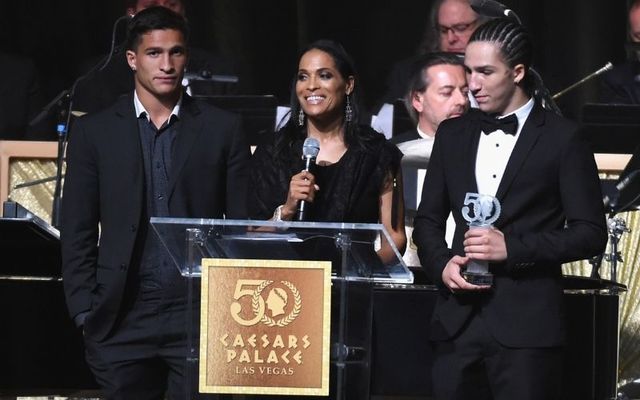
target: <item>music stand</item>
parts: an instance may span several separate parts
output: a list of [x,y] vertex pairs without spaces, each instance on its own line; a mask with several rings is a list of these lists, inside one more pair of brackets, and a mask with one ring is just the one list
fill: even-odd
[[[631,158],[621,174],[616,184],[619,191],[617,195],[617,200],[613,206],[615,214],[616,213],[627,211],[634,211],[640,209],[640,174],[636,171],[640,171],[640,144],[635,149]],[[622,184],[625,180],[629,180],[626,185]],[[623,185],[625,187],[619,187]]]
[[[640,134],[640,105],[614,104],[588,103],[583,106],[581,119],[582,125],[581,135],[591,144],[593,153],[608,155],[619,155],[628,154],[630,149],[635,148]],[[603,180],[602,191],[609,199],[618,198],[619,194],[614,184],[620,183],[612,180]],[[620,178],[624,178],[631,170],[621,173]],[[617,204],[621,204],[624,199],[620,198]],[[627,169],[631,162],[627,162]]]
[[194,97],[202,99],[210,104],[222,109],[238,114],[242,117],[244,130],[246,133],[249,144],[253,146],[263,143],[269,139],[275,130],[277,101],[276,97],[272,95],[245,95],[223,96],[207,96],[195,95]]
[[213,74],[207,70],[203,70],[197,73],[187,72],[184,77],[188,82],[189,93],[193,96],[217,96],[233,94],[239,81],[239,77],[234,75],[221,75]]
[[640,105],[612,104],[589,103],[583,106],[581,119],[583,126],[582,133],[587,140],[591,143],[594,153],[603,153],[624,154],[629,153],[629,149],[635,147],[640,135]]

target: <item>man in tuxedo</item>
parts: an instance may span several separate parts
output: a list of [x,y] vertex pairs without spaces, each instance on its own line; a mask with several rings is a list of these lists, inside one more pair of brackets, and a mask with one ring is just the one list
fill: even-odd
[[[509,20],[497,19],[480,26],[472,35],[465,54],[469,87],[481,110],[472,109],[461,117],[443,121],[438,130],[424,184],[422,199],[414,224],[414,238],[423,267],[440,289],[431,324],[430,337],[434,345],[433,383],[436,399],[556,399],[560,396],[565,325],[562,300],[561,263],[590,257],[603,251],[607,236],[596,165],[587,145],[580,139],[576,125],[544,109],[532,96],[534,83],[529,72],[533,52],[530,38],[523,27]],[[501,213],[493,227],[469,229],[461,211],[468,193],[496,196],[501,205]],[[470,260],[488,261],[493,278],[492,286],[471,284],[461,276]],[[448,248],[444,239],[445,221],[450,211],[456,223],[452,249]]]
[[80,118],[70,133],[62,213],[62,250],[64,286],[69,311],[76,324],[83,329],[87,361],[108,399],[163,399],[166,391],[171,399],[184,396],[186,288],[185,281],[150,226],[149,217],[244,218],[249,150],[245,142],[238,117],[191,98],[183,92],[181,82],[187,55],[188,28],[183,17],[165,7],[152,7],[140,12],[131,20],[128,31],[126,58],[135,78],[135,89],[106,110]]

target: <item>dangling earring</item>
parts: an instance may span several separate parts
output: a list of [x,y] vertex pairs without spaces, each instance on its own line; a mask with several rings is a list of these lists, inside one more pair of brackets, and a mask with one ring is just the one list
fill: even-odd
[[299,110],[298,119],[298,124],[301,128],[304,124],[305,115],[302,109]]
[[349,123],[352,121],[353,117],[353,109],[350,102],[350,95],[347,95],[346,97],[345,114],[345,120],[348,124]]

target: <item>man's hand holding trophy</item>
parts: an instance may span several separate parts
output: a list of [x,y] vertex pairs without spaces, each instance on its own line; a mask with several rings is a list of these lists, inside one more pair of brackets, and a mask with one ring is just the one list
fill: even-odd
[[469,260],[461,274],[467,282],[477,286],[490,287],[493,283],[493,275],[489,270],[489,261],[503,261],[506,257],[506,248],[503,233],[493,227],[493,223],[500,217],[501,205],[496,197],[475,193],[465,193],[464,206],[461,210],[463,218],[469,223],[469,229],[465,235],[464,243],[466,256]]

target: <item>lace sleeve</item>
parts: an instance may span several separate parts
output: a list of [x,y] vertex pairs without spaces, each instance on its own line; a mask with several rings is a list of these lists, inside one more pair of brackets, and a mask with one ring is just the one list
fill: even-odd
[[274,157],[274,146],[269,144],[259,146],[254,153],[251,160],[250,171],[250,184],[247,201],[249,216],[252,219],[258,219],[265,220],[270,218],[278,205],[283,204],[286,199],[287,187],[288,180],[283,184],[282,180],[283,172],[279,162]]

